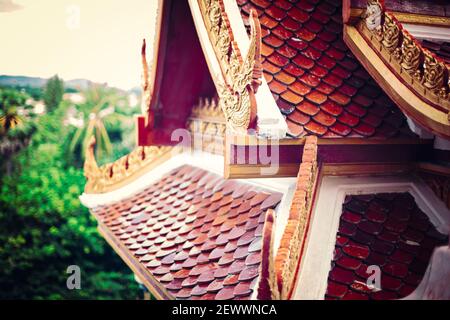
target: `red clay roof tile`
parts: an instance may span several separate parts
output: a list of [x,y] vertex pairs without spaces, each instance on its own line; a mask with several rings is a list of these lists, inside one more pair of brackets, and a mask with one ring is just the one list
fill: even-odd
[[282,83],[288,84],[288,85],[292,83],[296,80],[295,77],[291,76],[288,74],[282,71],[275,75],[275,79],[276,79]]
[[264,37],[262,41],[269,46],[275,48],[281,47],[284,43],[284,41],[275,36],[271,35]]
[[302,96],[296,94],[291,91],[285,91],[281,96],[285,101],[290,102],[290,103],[295,105],[299,103],[303,100]]
[[[288,123],[293,121],[294,122],[301,125],[304,125],[310,121],[310,116],[309,116],[302,112],[296,111],[294,111],[290,116],[288,120],[290,120]],[[298,130],[297,128],[296,130]]]
[[274,5],[271,6],[265,10],[265,13],[272,17],[273,18],[278,21],[281,21],[286,15],[286,11],[281,9],[278,7]]
[[[267,28],[268,29],[272,29],[274,27],[278,24],[275,20],[266,15],[264,15],[259,18],[261,25]],[[267,30],[266,29],[262,29],[265,30]]]
[[313,91],[307,95],[306,98],[310,101],[316,104],[321,104],[327,100],[327,96],[317,91]]
[[294,76],[298,78],[300,76],[304,74],[306,72],[302,69],[297,67],[295,64],[292,63],[288,65],[284,68],[284,72],[285,71]]
[[305,69],[311,69],[314,65],[314,61],[302,54],[299,54],[294,58],[291,60],[299,67]]
[[272,29],[272,34],[283,40],[286,40],[291,38],[292,36],[292,32],[291,32],[281,25],[278,25],[278,26]]
[[313,116],[318,113],[320,109],[315,105],[307,101],[304,101],[297,106],[297,110],[298,110],[307,115],[312,116]]
[[317,136],[321,136],[327,132],[327,128],[324,126],[314,121],[310,121],[305,125],[305,129],[312,134]]
[[301,23],[303,23],[309,20],[310,17],[308,13],[295,7],[292,8],[292,9],[288,11],[288,15],[293,19]]
[[252,2],[254,3],[254,4],[264,9],[270,6],[271,2],[266,0],[256,0]]
[[278,81],[275,80],[271,82],[269,86],[272,91],[273,92],[279,94],[285,92],[287,88],[286,89],[286,85]]
[[288,17],[282,21],[281,24],[287,29],[294,32],[300,29],[301,28],[301,24],[298,22],[289,17]]
[[331,126],[336,122],[336,118],[322,111],[319,111],[319,113],[313,117],[314,120],[320,124],[326,127],[330,127]]

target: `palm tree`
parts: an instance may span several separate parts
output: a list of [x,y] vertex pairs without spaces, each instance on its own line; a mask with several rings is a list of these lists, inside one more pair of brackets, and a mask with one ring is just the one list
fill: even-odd
[[91,136],[95,137],[97,142],[96,146],[96,156],[100,158],[104,155],[111,155],[112,151],[112,144],[106,127],[116,121],[124,120],[124,116],[115,112],[116,107],[123,102],[124,98],[118,94],[117,90],[100,85],[93,85],[87,90],[83,92],[85,99],[84,103],[76,104],[74,109],[69,110],[66,122],[67,123],[77,128],[71,139],[69,149],[70,153],[75,153],[78,149],[83,157]]
[[5,136],[11,128],[12,129],[24,122],[24,117],[20,114],[19,107],[25,104],[25,99],[21,93],[14,90],[8,89],[0,90],[0,133]]
[[26,104],[27,95],[14,89],[0,89],[0,154],[6,167],[7,174],[11,172],[11,159],[13,155],[17,153],[28,145],[32,135],[36,129],[33,121],[27,121],[34,116],[30,110],[33,106]]

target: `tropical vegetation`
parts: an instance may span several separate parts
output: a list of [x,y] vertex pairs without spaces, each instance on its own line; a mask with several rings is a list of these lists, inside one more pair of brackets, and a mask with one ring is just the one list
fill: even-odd
[[[0,88],[0,144],[1,148],[0,191],[0,299],[137,299],[141,297],[141,292],[131,272],[97,232],[95,220],[78,200],[85,183],[82,169],[83,145],[90,134],[100,136],[99,161],[108,161],[129,151],[132,146],[132,117],[124,117],[136,111],[127,104],[126,93],[105,87],[98,87],[79,93],[85,97],[84,103],[75,104],[67,100],[62,100],[41,115],[33,114],[32,107],[26,103],[31,97],[23,90]],[[66,285],[67,269],[71,265],[78,265],[81,271],[81,290],[69,290]],[[57,102],[60,92],[54,89],[55,97],[48,100]],[[14,140],[18,143],[17,148],[10,147]],[[42,96],[49,95],[48,85]],[[84,121],[69,121],[73,118]],[[128,123],[125,118],[131,119]]]

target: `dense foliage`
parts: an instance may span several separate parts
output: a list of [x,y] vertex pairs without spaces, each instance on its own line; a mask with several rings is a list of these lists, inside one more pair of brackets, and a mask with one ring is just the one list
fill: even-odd
[[[98,233],[95,220],[81,204],[78,198],[82,192],[85,182],[81,165],[76,165],[68,155],[70,143],[76,129],[63,124],[69,108],[74,107],[64,100],[53,112],[45,114],[34,119],[29,119],[37,128],[31,139],[30,144],[12,158],[13,170],[7,175],[3,169],[0,175],[0,298],[41,299],[135,299],[140,297],[140,292],[131,272]],[[78,265],[81,270],[81,290],[68,290],[66,286],[67,275],[66,270],[69,265]],[[112,140],[113,149],[120,145],[119,138]],[[113,127],[112,131],[121,129]],[[125,151],[119,148],[119,153]]]

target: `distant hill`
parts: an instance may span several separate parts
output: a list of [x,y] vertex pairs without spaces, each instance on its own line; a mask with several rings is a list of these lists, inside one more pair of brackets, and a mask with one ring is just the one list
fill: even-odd
[[89,80],[85,79],[72,79],[74,80],[65,81],[64,84],[65,87],[68,88],[80,90],[84,90],[88,88],[89,86],[93,84],[93,82]]
[[0,75],[0,85],[7,86],[21,86],[25,87],[27,86],[37,88],[44,86],[47,80],[47,79],[37,77],[17,76]]
[[[0,86],[17,86],[22,87],[41,88],[44,86],[48,79],[37,77],[20,76],[0,75]],[[86,79],[72,79],[72,80],[64,81],[65,90],[66,89],[83,90],[87,89],[91,85],[96,83]],[[116,88],[121,91],[123,90]]]

